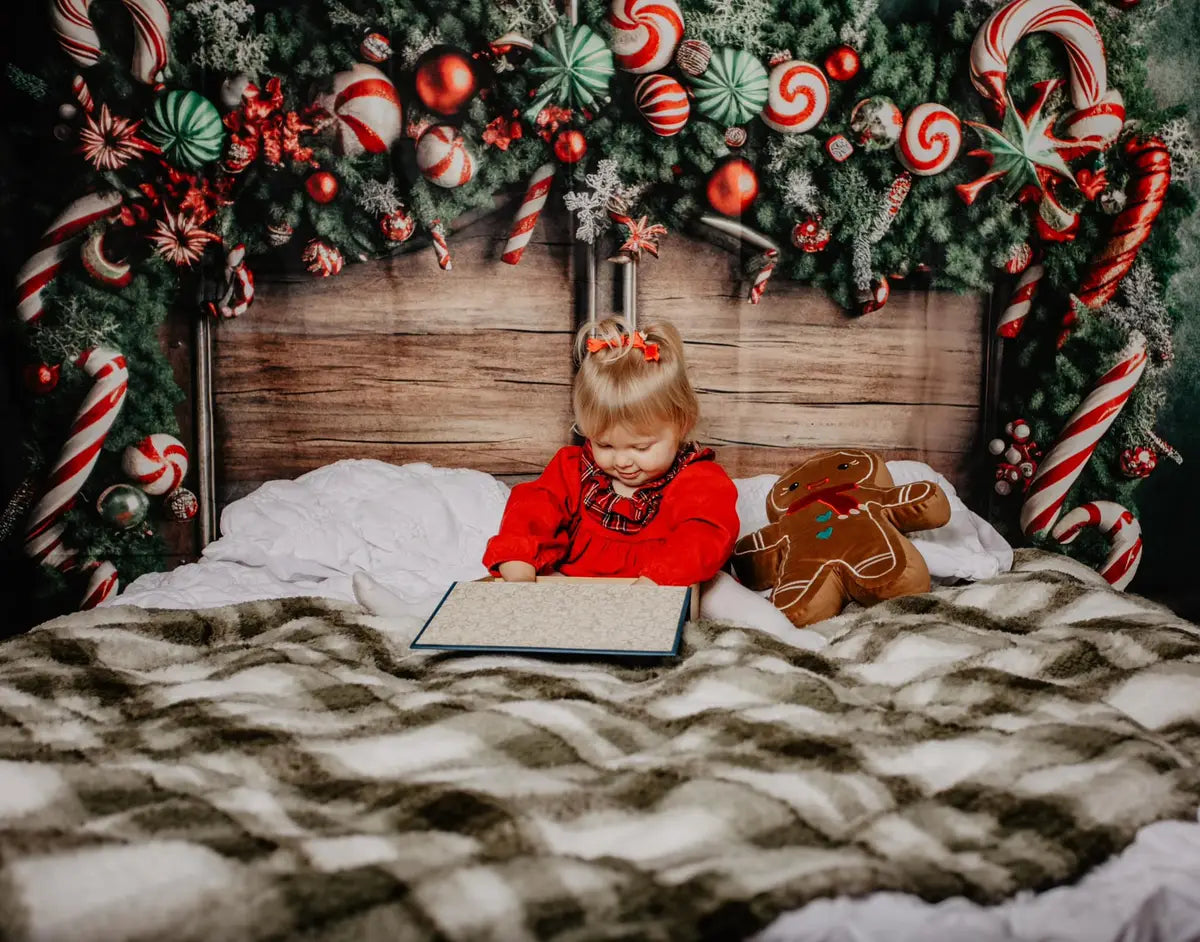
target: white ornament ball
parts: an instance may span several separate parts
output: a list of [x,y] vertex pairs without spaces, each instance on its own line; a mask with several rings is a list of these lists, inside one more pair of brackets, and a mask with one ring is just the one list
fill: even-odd
[[994,488],[995,492],[1001,496],[1008,496],[1012,490],[1011,484],[1007,480],[1002,479],[995,481]]
[[1027,440],[1031,435],[1031,427],[1023,420],[1018,419],[1011,423],[1009,434],[1019,442]]
[[228,77],[222,82],[218,96],[221,105],[227,110],[232,111],[241,105],[244,91],[251,82],[251,77],[244,72]]
[[774,65],[768,77],[768,101],[761,114],[762,121],[776,131],[787,134],[802,133],[811,130],[823,119],[828,110],[830,97],[828,81],[819,67],[807,62],[792,60]]
[[988,445],[989,453],[995,456],[1001,455],[1005,450],[1006,446],[1004,441],[998,438],[991,440]]
[[179,487],[187,473],[189,462],[188,452],[179,440],[167,433],[153,433],[134,445],[128,446],[123,453],[121,464],[123,472],[148,494],[155,495],[165,494]]
[[1009,447],[1004,454],[1005,461],[1010,464],[1017,464],[1021,459],[1021,453],[1014,447]]
[[334,74],[332,92],[320,100],[321,106],[335,117],[337,125],[336,149],[340,154],[352,156],[366,152],[384,154],[399,137],[403,126],[401,101],[392,82],[380,69],[365,63],[356,63],[350,69]]
[[434,125],[425,130],[418,142],[416,152],[417,165],[421,173],[434,184],[447,188],[452,188],[466,184],[472,179],[474,172],[474,159],[467,149],[464,139],[457,129],[449,125]]

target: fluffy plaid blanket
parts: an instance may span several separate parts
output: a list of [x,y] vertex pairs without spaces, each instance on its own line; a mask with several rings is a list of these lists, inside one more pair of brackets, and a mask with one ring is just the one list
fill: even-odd
[[985,901],[1071,879],[1127,844],[1138,827],[1155,819],[1194,816],[1200,797],[1200,634],[1159,607],[1055,571],[1026,571],[844,615],[821,626],[832,644],[818,656],[759,633],[703,623],[689,626],[680,660],[639,665],[531,658],[413,654],[396,626],[338,603],[295,598],[191,613],[110,608],[60,619],[0,647],[0,936],[15,939],[346,939],[729,939],[747,936],[781,912],[821,895],[891,889],[939,898],[962,894]]

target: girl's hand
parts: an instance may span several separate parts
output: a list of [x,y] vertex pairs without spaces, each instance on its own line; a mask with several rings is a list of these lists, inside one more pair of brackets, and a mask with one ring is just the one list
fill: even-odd
[[633,586],[644,585],[656,585],[657,583],[645,576],[641,576],[636,579],[632,584]]
[[536,578],[536,569],[532,564],[521,561],[509,561],[500,564],[498,569],[501,579],[506,582],[534,582]]

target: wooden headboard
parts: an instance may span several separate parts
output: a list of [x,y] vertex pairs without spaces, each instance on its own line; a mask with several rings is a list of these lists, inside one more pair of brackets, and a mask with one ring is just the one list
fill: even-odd
[[[498,261],[512,208],[506,207],[452,235],[453,271],[442,272],[428,247],[384,261],[350,265],[337,277],[321,280],[305,273],[259,278],[255,303],[245,318],[220,324],[212,341],[217,499],[221,505],[270,479],[292,477],[339,459],[351,457],[469,467],[504,476],[536,475],[558,447],[570,442],[571,338],[577,324],[582,277],[564,213],[544,213],[523,261],[516,267]],[[708,241],[674,233],[663,242],[662,258],[642,261],[638,294],[640,323],[669,318],[682,332],[703,411],[698,438],[717,447],[719,458],[733,477],[781,470],[806,452],[837,445],[865,445],[891,456],[928,461],[961,487],[979,440],[986,375],[986,298],[896,290],[884,311],[854,320],[813,289],[773,279],[760,305],[746,303],[735,253]],[[599,314],[620,309],[617,266],[599,260]]]

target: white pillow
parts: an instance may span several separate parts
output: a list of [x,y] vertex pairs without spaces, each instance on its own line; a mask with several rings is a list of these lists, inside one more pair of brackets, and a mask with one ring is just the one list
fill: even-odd
[[[926,464],[914,461],[891,461],[886,464],[897,485],[928,479],[939,484],[947,496],[951,509],[951,519],[946,526],[932,530],[910,532],[907,536],[925,559],[932,578],[938,581],[977,580],[989,578],[1012,568],[1012,548],[993,527],[963,504],[952,484],[942,475]],[[767,474],[735,481],[739,495],[737,507],[741,524],[741,536],[754,531],[767,524],[765,501],[778,476]]]
[[366,570],[407,601],[442,593],[452,581],[477,579],[487,574],[481,561],[487,540],[496,533],[510,489],[492,476],[472,470],[436,468],[424,463],[397,466],[374,460],[342,460],[290,480],[272,481],[226,507],[221,518],[222,537],[204,550],[205,558],[261,567],[285,582],[315,581]]

